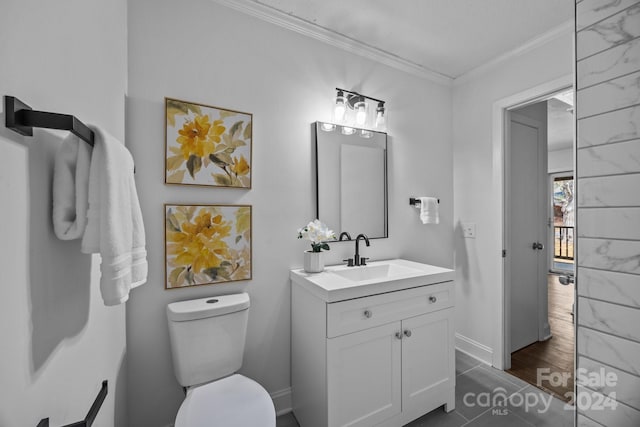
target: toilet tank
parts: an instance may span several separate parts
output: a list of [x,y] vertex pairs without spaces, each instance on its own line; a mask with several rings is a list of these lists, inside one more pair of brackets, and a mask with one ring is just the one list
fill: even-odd
[[167,305],[167,313],[174,369],[177,380],[184,388],[213,381],[236,372],[242,365],[250,301],[247,293],[243,293],[176,302]]

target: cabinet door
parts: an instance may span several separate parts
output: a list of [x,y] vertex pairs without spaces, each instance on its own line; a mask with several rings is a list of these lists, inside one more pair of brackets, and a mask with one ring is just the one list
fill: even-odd
[[455,386],[455,361],[453,337],[453,309],[447,309],[410,318],[402,321],[403,338],[402,343],[402,401],[403,411],[412,411],[418,408],[428,406],[436,398],[441,401],[443,391]]
[[401,366],[401,340],[395,335],[401,331],[400,321],[333,338],[327,340],[327,371],[329,427],[343,426],[372,426],[401,412]]

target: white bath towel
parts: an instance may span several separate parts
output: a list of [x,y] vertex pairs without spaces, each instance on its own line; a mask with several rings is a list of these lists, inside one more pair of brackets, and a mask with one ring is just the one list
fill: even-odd
[[100,253],[102,259],[100,288],[105,305],[116,305],[127,301],[131,289],[146,282],[147,276],[147,268],[144,227],[134,179],[134,163],[131,155],[123,144],[105,131],[95,126],[90,126],[96,136],[91,160],[88,191],[89,199],[88,220],[82,242],[82,253]]
[[70,132],[58,150],[55,158],[53,184],[53,209],[52,216],[54,231],[57,237],[62,240],[70,240],[77,239],[83,236],[87,221],[89,170],[92,147]]
[[439,224],[438,199],[434,197],[420,197],[420,218],[423,224]]

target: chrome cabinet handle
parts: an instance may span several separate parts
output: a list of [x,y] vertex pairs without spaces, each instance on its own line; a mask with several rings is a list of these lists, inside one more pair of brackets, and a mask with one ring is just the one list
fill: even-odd
[[364,316],[367,318],[371,318],[372,316],[372,312],[369,310],[365,310],[364,312]]
[[435,296],[430,296],[429,298],[429,302],[434,303],[438,300],[437,299]]
[[412,333],[410,330],[406,330],[405,329],[404,334],[406,337],[411,337]]
[[402,333],[400,332],[396,332],[395,335],[396,338],[398,339],[402,339]]

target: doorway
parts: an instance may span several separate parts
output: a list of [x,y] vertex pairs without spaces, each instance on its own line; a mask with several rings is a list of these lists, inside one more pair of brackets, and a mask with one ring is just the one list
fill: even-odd
[[547,102],[543,100],[520,108],[509,110],[509,115],[507,134],[508,144],[505,153],[505,163],[508,177],[505,181],[505,192],[507,251],[506,261],[509,265],[509,273],[506,277],[510,292],[510,321],[508,330],[511,354],[538,341],[544,341],[550,337],[547,308],[546,275],[548,271],[547,260],[548,245],[546,244],[547,224]]
[[505,290],[509,291],[510,325],[506,330],[510,353],[506,358],[505,369],[513,375],[566,401],[571,400],[574,384],[574,355],[575,339],[573,319],[574,296],[573,273],[573,240],[574,236],[573,197],[573,110],[572,89],[545,97],[541,100],[508,111],[505,151],[505,232],[510,257],[505,258]]

